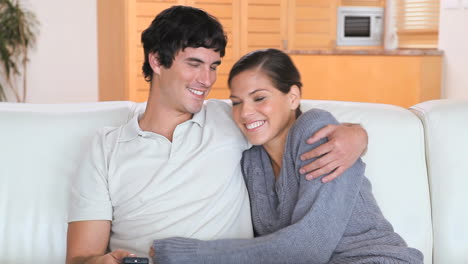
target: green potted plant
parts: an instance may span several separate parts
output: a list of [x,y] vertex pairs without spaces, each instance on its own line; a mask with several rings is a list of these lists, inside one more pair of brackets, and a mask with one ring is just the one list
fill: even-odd
[[[34,44],[38,22],[34,14],[20,6],[17,0],[0,0],[0,86],[0,101],[7,101],[6,89],[10,88],[14,95],[17,102],[25,102],[27,88],[26,83],[26,74],[28,58],[28,51]],[[21,96],[16,86],[14,76],[22,78],[23,92]],[[22,71],[20,73],[20,66]]]

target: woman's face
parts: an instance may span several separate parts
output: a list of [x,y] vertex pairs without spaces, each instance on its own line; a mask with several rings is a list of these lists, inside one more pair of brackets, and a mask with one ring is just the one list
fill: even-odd
[[261,71],[256,69],[244,71],[233,77],[230,84],[231,92],[230,97],[233,105],[232,112],[234,121],[252,145],[263,145],[278,140],[285,140],[289,129],[295,121],[295,110],[298,106],[299,100],[295,94],[297,87],[286,94],[274,87],[268,76]]

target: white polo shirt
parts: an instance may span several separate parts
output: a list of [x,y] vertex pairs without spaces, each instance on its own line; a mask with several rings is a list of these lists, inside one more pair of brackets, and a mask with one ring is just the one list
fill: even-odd
[[94,139],[90,152],[86,156],[78,174],[72,185],[69,221],[98,220],[112,220],[112,230],[109,249],[123,248],[140,256],[147,256],[153,240],[175,236],[190,237],[199,239],[248,238],[253,236],[248,195],[241,172],[240,163],[242,153],[249,145],[232,120],[229,106],[225,102],[209,99],[199,113],[195,114],[192,119],[178,125],[174,132],[172,142],[159,134],[142,131],[138,124],[138,115],[121,127],[102,129]]

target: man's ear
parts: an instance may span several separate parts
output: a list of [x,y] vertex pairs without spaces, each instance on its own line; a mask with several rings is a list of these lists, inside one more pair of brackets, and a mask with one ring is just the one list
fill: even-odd
[[301,98],[301,92],[300,88],[296,85],[292,85],[290,90],[288,94],[288,96],[290,103],[291,110],[295,110],[299,107]]
[[149,53],[148,56],[148,60],[150,65],[152,69],[155,74],[160,75],[161,67],[161,65],[159,61],[158,56],[156,53]]

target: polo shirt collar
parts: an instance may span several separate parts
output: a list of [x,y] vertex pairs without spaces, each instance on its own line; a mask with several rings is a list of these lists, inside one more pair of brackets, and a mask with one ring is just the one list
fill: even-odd
[[[144,112],[135,113],[135,114],[131,120],[124,125],[123,125],[121,133],[120,142],[133,140],[140,135],[144,136],[150,134],[155,134],[151,132],[143,131],[140,127],[138,121],[142,116]],[[206,110],[204,106],[203,106],[200,112],[194,114],[192,118],[178,125],[181,125],[189,122],[198,124],[202,128],[205,123],[206,114]]]
[[204,105],[203,105],[202,109],[198,112],[193,115],[192,119],[186,121],[188,122],[192,122],[196,123],[202,128],[204,127],[206,115],[206,109]]

